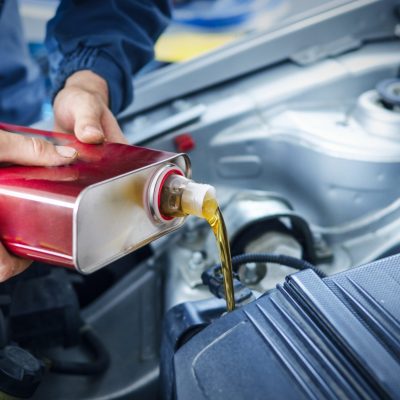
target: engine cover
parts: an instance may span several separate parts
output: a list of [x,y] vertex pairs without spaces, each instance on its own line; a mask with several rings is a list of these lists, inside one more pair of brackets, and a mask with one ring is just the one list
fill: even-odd
[[244,307],[217,320],[192,338],[175,353],[174,359],[175,381],[175,395],[177,399],[276,399],[397,398],[400,393],[400,255],[388,258],[323,279],[310,270],[303,271],[287,277],[276,289]]

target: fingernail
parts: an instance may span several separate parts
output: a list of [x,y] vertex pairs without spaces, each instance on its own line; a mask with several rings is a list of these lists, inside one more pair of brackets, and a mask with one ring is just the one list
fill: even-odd
[[77,155],[77,151],[74,148],[65,146],[55,146],[57,153],[63,157],[68,158],[73,158]]
[[103,138],[104,136],[101,130],[98,128],[94,126],[86,126],[83,131],[83,135],[87,137],[91,137],[95,136],[99,138]]

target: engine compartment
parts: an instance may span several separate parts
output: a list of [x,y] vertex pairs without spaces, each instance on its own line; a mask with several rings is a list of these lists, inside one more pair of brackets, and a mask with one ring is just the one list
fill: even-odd
[[[375,88],[381,81],[399,78],[400,44],[394,31],[383,16],[376,19],[384,32],[362,40],[352,40],[352,35],[322,50],[311,45],[300,52],[230,77],[236,65],[224,63],[228,79],[201,86],[201,70],[204,65],[204,80],[208,79],[207,58],[194,60],[195,70],[192,83],[183,75],[182,82],[193,89],[182,96],[177,85],[177,96],[121,116],[121,125],[131,143],[173,152],[186,151],[191,159],[194,180],[215,186],[227,225],[233,255],[244,253],[263,253],[282,254],[311,261],[329,276],[398,252],[400,244],[400,188],[398,171],[400,167],[400,112],[397,105],[387,106]],[[160,347],[165,328],[163,318],[168,310],[179,304],[210,299],[212,295],[200,279],[203,272],[218,262],[217,250],[209,228],[203,221],[189,218],[182,229],[92,275],[83,278],[69,271],[55,278],[67,282],[77,299],[81,317],[94,331],[109,353],[110,362],[107,370],[91,377],[45,372],[33,398],[91,399],[157,398],[166,391],[159,379]],[[241,266],[237,272],[243,283],[255,292],[267,293],[294,271],[271,263],[250,263]],[[37,265],[35,269],[2,287],[4,317],[1,322],[2,331],[7,331],[13,298],[23,283],[53,273],[45,266]],[[89,360],[91,352],[77,339],[69,346],[60,339],[60,343],[40,347],[48,359]],[[210,320],[220,320],[222,299],[204,304],[204,313],[210,312]],[[165,68],[165,80],[176,77],[176,70]],[[385,4],[392,16],[395,1]],[[399,85],[392,92],[398,95]],[[380,32],[375,25],[372,32]],[[265,41],[274,44],[274,38]]]
[[[288,63],[273,67],[249,77],[186,100],[192,107],[207,104],[199,122],[146,143],[170,151],[174,149],[176,136],[189,132],[196,144],[196,148],[189,153],[192,161],[194,178],[214,185],[224,206],[224,213],[232,243],[250,227],[268,219],[279,221],[284,226],[272,228],[267,225],[240,247],[244,249],[301,256],[303,251],[302,246],[288,233],[290,221],[282,222],[281,214],[293,213],[302,218],[309,227],[321,257],[321,266],[326,273],[330,274],[395,253],[399,238],[397,216],[399,211],[397,181],[397,170],[400,157],[400,149],[395,136],[385,135],[383,125],[390,129],[398,113],[368,99],[368,106],[364,104],[366,96],[378,96],[374,88],[382,80],[396,77],[400,60],[398,42],[365,45],[358,50],[306,67]],[[173,298],[167,304],[171,305],[204,297],[195,287],[201,276],[194,273],[196,263],[210,266],[218,261],[209,232],[202,235],[197,223],[189,221],[183,235],[188,244],[183,240],[171,250],[170,273],[171,288],[167,291]],[[290,270],[283,268],[280,272],[270,271],[270,276],[258,290],[265,291],[275,286]],[[382,118],[382,125],[375,128],[370,120]],[[136,120],[126,127],[136,126]],[[232,254],[238,254],[233,244]],[[264,235],[272,232],[269,240]],[[372,109],[365,114],[367,106]],[[186,298],[179,293],[188,293]],[[152,114],[147,116],[149,124]],[[181,269],[180,279],[176,276]]]

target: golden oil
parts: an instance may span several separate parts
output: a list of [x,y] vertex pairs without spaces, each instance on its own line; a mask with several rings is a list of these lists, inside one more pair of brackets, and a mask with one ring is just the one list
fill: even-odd
[[186,215],[195,215],[205,219],[209,224],[214,234],[216,240],[219,253],[224,284],[225,297],[228,311],[234,311],[235,305],[232,266],[229,242],[225,223],[217,201],[215,197],[215,192],[214,188],[208,185],[198,184],[181,176],[175,175],[167,180],[162,190],[161,211],[164,215],[179,217]]
[[207,199],[207,194],[203,204],[203,218],[205,218],[209,224],[215,236],[221,262],[221,267],[223,276],[226,301],[228,311],[233,311],[235,307],[233,280],[232,266],[229,242],[226,228],[224,220],[216,199],[210,196]]

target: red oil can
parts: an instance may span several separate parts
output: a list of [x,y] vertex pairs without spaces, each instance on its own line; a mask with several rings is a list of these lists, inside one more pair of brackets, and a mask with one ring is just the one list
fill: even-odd
[[0,123],[0,129],[16,133],[39,136],[56,144],[72,146],[79,152],[78,160],[71,165],[59,167],[4,166],[0,168],[0,238],[9,251],[19,256],[74,268],[84,273],[90,273],[177,228],[183,224],[185,218],[163,218],[159,211],[160,192],[165,178],[174,172],[190,178],[190,161],[186,155],[154,150],[141,147],[110,143],[91,145],[81,143],[72,135],[43,131]]

